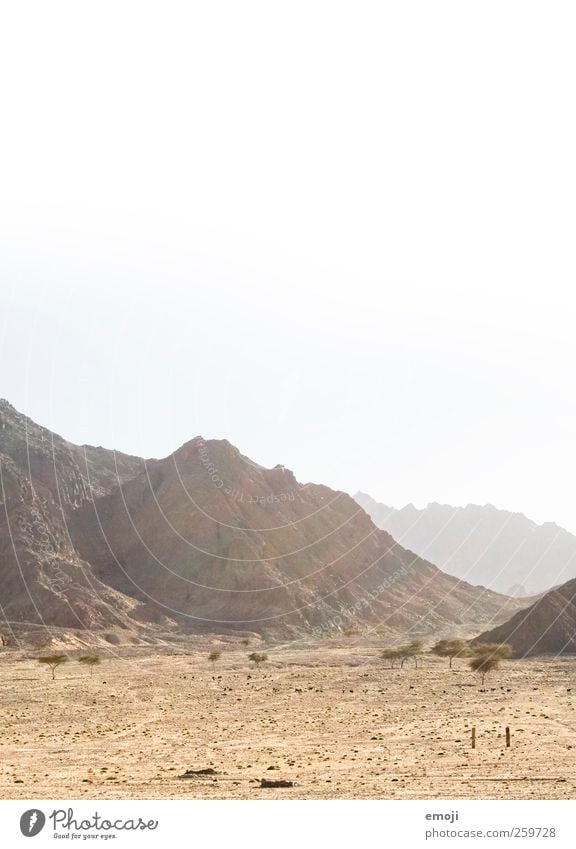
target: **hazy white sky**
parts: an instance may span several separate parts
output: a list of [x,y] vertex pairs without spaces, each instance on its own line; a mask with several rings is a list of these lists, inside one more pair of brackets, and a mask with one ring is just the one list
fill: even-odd
[[226,437],[262,465],[286,464],[301,478],[354,492],[358,487],[389,504],[489,502],[576,529],[575,271],[576,10],[572,2],[255,2],[52,2],[3,3],[0,24],[0,262],[1,287],[0,396],[73,441],[100,444],[147,456],[163,456],[194,435]]

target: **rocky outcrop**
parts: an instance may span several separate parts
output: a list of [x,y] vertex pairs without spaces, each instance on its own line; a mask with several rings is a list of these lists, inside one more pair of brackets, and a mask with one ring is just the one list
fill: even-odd
[[141,462],[118,454],[117,472],[113,451],[74,446],[20,414],[5,401],[0,401],[0,621],[4,631],[30,629],[45,630],[48,635],[54,629],[100,629],[108,627],[131,628],[131,616],[139,605],[134,599],[124,596],[98,580],[91,566],[78,555],[71,540],[70,529],[76,508],[113,489],[120,480],[140,467]]

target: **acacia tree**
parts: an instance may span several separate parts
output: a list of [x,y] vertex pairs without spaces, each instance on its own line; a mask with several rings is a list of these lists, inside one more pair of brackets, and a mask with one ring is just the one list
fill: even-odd
[[410,643],[402,647],[401,650],[404,656],[404,660],[411,658],[414,660],[414,664],[417,669],[418,665],[418,658],[424,653],[424,646],[422,640],[415,640]]
[[87,655],[79,658],[78,662],[83,664],[89,667],[90,671],[90,675],[92,678],[94,667],[98,665],[102,662],[100,656],[94,655]]
[[395,668],[395,662],[401,658],[401,656],[398,649],[387,649],[382,652],[382,658],[390,661],[390,668]]
[[5,647],[9,645],[9,639],[4,633],[0,633],[0,646]]
[[247,656],[249,660],[255,663],[256,667],[259,668],[262,663],[268,660],[268,655],[264,653],[253,652]]
[[223,653],[219,650],[214,650],[210,652],[208,656],[208,660],[212,663],[213,668],[215,668],[215,665],[217,661],[221,658],[222,654]]
[[470,663],[470,668],[481,676],[481,684],[484,686],[486,674],[498,668],[500,661],[498,658],[487,655],[478,654],[471,658]]
[[445,658],[449,658],[449,668],[452,668],[452,659],[457,658],[470,657],[470,647],[464,639],[450,638],[440,640],[432,647],[431,652],[439,657]]
[[400,661],[400,668],[402,668],[407,660],[413,658],[416,668],[418,664],[418,658],[423,652],[423,643],[419,640],[415,640],[408,644],[403,645],[396,648],[384,650],[382,653],[383,658],[391,661],[391,668],[394,668],[395,661]]
[[482,687],[485,682],[486,675],[495,670],[499,667],[501,661],[512,655],[512,649],[510,645],[506,644],[484,644],[471,645],[472,656],[469,664],[471,669],[481,676]]
[[36,660],[41,664],[47,665],[51,670],[52,674],[52,680],[56,679],[55,678],[55,672],[58,667],[64,663],[68,662],[68,656],[61,654],[57,654],[53,655],[48,655],[40,657]]

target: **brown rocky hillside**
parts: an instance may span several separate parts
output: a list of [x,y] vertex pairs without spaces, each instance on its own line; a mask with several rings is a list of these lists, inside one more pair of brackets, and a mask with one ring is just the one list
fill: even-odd
[[507,622],[482,634],[477,638],[477,642],[507,642],[513,647],[515,658],[541,654],[563,654],[576,653],[576,578],[548,592],[527,609],[517,613]]
[[95,630],[112,627],[139,634],[157,628],[199,632],[249,631],[276,638],[321,635],[348,627],[375,628],[388,633],[422,634],[485,627],[509,617],[521,604],[493,592],[455,579],[398,545],[389,534],[376,528],[366,513],[347,495],[320,485],[302,485],[282,466],[267,470],[250,461],[227,442],[196,438],[165,459],[148,461],[100,448],[74,446],[21,415],[5,402],[0,403],[0,460],[2,509],[0,520],[0,615],[9,626],[22,622]]

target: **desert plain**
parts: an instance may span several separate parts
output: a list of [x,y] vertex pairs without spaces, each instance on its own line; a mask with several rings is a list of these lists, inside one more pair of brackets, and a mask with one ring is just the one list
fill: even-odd
[[[8,650],[0,654],[0,798],[188,799],[415,799],[573,799],[576,794],[576,658],[508,660],[482,684],[464,660],[455,660],[451,670],[446,660],[426,655],[420,667],[389,668],[377,647],[353,641],[257,648],[268,652],[269,660],[257,670],[247,659],[248,648],[194,641],[188,646],[105,651],[93,675],[71,657],[56,673],[56,679],[28,653]],[[294,781],[294,787],[275,789],[260,788],[260,779]],[[209,650],[222,647],[222,657],[213,665],[207,659]],[[192,778],[180,777],[189,769],[215,772]],[[511,746],[506,748],[505,727],[511,728]],[[476,749],[471,748],[471,727],[476,727]]]

